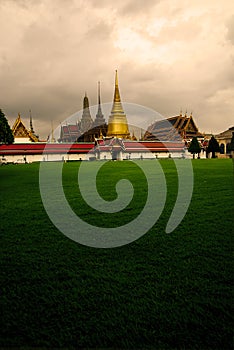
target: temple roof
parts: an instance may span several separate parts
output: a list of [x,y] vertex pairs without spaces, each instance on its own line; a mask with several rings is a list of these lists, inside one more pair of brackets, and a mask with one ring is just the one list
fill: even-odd
[[234,131],[234,126],[232,127],[231,127],[227,130],[224,131],[220,133],[215,136],[218,139],[231,139],[232,137],[232,135]]
[[39,142],[39,138],[31,131],[33,130],[28,130],[25,126],[22,120],[21,119],[20,113],[18,113],[18,116],[14,123],[13,128],[12,126],[12,131],[15,139],[16,138],[30,138],[28,139],[32,142]]
[[145,135],[143,139],[173,140],[177,140],[181,139],[190,138],[194,136],[202,136],[197,127],[194,121],[192,114],[188,117],[186,113],[183,117],[182,113],[179,115],[175,116],[165,119],[157,121],[149,126]]

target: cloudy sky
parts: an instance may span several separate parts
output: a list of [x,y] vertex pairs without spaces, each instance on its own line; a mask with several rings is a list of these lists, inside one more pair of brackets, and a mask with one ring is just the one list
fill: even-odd
[[0,107],[7,116],[11,126],[19,111],[27,127],[30,108],[34,119],[34,127],[41,137],[46,137],[50,131],[52,119],[55,126],[82,108],[82,101],[86,90],[91,105],[97,104],[97,80],[101,81],[102,102],[112,102],[115,69],[118,69],[121,96],[123,101],[139,104],[155,110],[166,117],[178,114],[180,110],[192,112],[200,131],[219,133],[234,124],[234,6],[232,0],[89,0],[0,0]]

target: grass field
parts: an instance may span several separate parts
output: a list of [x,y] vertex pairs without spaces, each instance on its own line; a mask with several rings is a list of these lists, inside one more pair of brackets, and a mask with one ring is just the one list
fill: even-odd
[[[0,347],[96,348],[209,349],[231,349],[233,345],[233,296],[232,292],[233,270],[233,221],[234,205],[233,164],[231,159],[193,160],[195,178],[193,198],[185,218],[173,233],[165,234],[165,228],[176,199],[177,189],[177,179],[173,160],[160,161],[167,178],[168,194],[165,208],[159,220],[149,232],[133,243],[118,248],[106,249],[97,249],[81,245],[70,240],[56,229],[49,219],[43,207],[39,190],[39,164],[8,165],[0,167],[1,189],[1,255],[0,259],[1,271],[0,308],[1,312],[0,337]],[[101,214],[87,207],[80,197],[77,187],[77,169],[80,163],[67,163],[64,167],[64,189],[69,202],[76,213],[91,223],[106,226],[118,226],[138,215],[146,198],[145,179],[132,162],[107,162],[98,176],[98,189],[106,200],[115,198],[114,184],[119,178],[128,177],[136,187],[134,201],[119,215]],[[150,168],[153,161],[147,161]]]

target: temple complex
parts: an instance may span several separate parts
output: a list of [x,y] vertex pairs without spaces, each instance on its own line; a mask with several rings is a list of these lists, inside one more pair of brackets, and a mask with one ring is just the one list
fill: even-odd
[[[210,138],[200,132],[194,120],[192,113],[189,115],[181,113],[175,116],[156,121],[149,126],[144,134],[138,135],[138,141],[134,133],[134,128],[131,135],[129,129],[128,121],[121,102],[119,87],[117,70],[115,71],[115,78],[113,102],[107,125],[102,109],[101,102],[100,82],[98,82],[97,107],[97,112],[95,118],[92,118],[90,110],[89,101],[86,92],[83,101],[83,108],[80,120],[73,124],[61,125],[59,140],[54,139],[52,130],[52,136],[48,142],[40,142],[39,137],[35,134],[33,126],[31,112],[30,113],[30,129],[26,128],[19,113],[12,129],[16,144],[10,146],[8,145],[1,145],[1,150],[0,155],[4,156],[8,156],[9,161],[14,160],[19,156],[27,157],[27,161],[42,161],[59,160],[63,161],[80,160],[91,160],[95,159],[102,160],[148,159],[163,158],[190,158],[191,154],[188,151],[188,147],[193,137],[197,137],[202,149],[201,157],[206,157],[205,152]],[[216,135],[220,148],[221,155],[229,155],[231,138],[234,131],[233,126],[222,133]],[[47,143],[51,144],[49,148],[46,147]]]

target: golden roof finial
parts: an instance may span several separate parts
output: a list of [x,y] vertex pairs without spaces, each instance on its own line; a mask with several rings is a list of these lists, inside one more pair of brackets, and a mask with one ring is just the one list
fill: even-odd
[[118,84],[118,76],[117,71],[116,69],[115,82],[115,89],[114,98],[114,102],[119,102],[121,101],[120,96]]
[[100,81],[98,81],[98,104],[100,105],[101,104],[100,93]]
[[116,74],[115,75],[115,85],[118,85],[118,75],[117,70],[115,70]]

